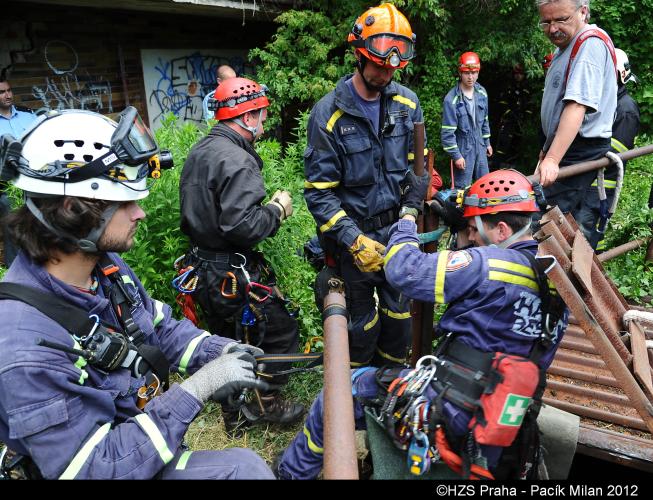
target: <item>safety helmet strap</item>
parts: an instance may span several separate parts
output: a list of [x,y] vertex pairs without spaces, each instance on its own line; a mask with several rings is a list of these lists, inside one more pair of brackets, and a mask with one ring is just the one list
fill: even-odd
[[263,110],[265,108],[261,108],[258,115],[257,122],[255,127],[248,126],[240,116],[231,120],[242,128],[248,131],[252,134],[254,142],[257,137],[257,132],[261,124],[262,120]]

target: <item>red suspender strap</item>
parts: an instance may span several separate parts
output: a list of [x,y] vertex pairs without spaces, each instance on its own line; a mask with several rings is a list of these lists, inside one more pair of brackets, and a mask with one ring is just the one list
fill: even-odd
[[617,63],[616,59],[616,55],[613,43],[609,37],[604,32],[597,29],[589,29],[585,31],[577,38],[572,50],[565,74],[565,87],[567,82],[571,66],[581,46],[588,38],[595,37],[599,38],[606,44],[611,56],[615,70],[616,75],[619,76],[616,67]]

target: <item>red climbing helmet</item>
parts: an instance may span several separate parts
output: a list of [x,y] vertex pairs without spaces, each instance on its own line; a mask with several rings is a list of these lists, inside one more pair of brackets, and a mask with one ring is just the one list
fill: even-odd
[[216,89],[214,94],[215,104],[215,119],[220,120],[228,120],[239,116],[249,111],[265,108],[270,105],[266,96],[268,89],[265,85],[261,85],[251,80],[244,78],[236,77],[227,79],[221,82]]
[[470,186],[464,196],[463,203],[464,210],[463,217],[470,217],[501,212],[539,212],[533,187],[530,181],[521,173],[515,170],[504,170],[491,172],[483,176]]

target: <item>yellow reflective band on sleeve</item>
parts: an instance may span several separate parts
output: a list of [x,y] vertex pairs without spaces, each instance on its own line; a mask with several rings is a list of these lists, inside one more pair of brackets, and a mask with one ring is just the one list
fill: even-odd
[[447,129],[456,130],[457,128],[457,126],[442,125],[441,128],[443,129]]
[[303,429],[303,434],[304,434],[307,440],[307,444],[310,450],[314,453],[318,454],[322,454],[324,453],[324,449],[319,447],[312,441],[310,433],[310,432],[305,425]]
[[59,478],[60,480],[74,479],[77,475],[98,443],[109,433],[111,427],[110,423],[106,423],[98,429],[82,447]]
[[381,312],[387,316],[391,318],[401,320],[410,319],[411,315],[409,311],[401,313],[395,312],[385,308],[381,308]]
[[346,212],[344,210],[340,210],[333,216],[324,224],[320,227],[320,232],[325,232],[332,228],[340,219],[347,216]]
[[313,182],[305,181],[304,186],[305,189],[309,189],[313,188],[318,189],[327,189],[335,187],[337,187],[340,183],[339,181],[329,182]]
[[158,300],[154,300],[155,312],[155,316],[153,320],[153,326],[155,327],[163,320],[164,316],[164,314],[163,310],[164,304]]
[[128,284],[132,284],[130,285],[135,286],[134,282],[133,281],[130,276],[125,275],[121,275],[121,280],[122,278],[123,283]]
[[478,89],[478,92],[483,95],[487,97],[487,93],[483,90],[482,89]]
[[178,370],[180,374],[184,375],[186,372],[188,364],[197,346],[201,340],[211,335],[209,332],[205,331],[204,332],[190,341],[188,346],[181,359]]
[[344,114],[343,110],[337,109],[332,115],[328,121],[326,127],[327,132],[332,132],[334,126],[338,119]]
[[513,262],[490,258],[488,260],[488,264],[490,267],[514,272],[519,273],[527,277],[534,279],[536,278],[534,270],[531,267],[519,264]]
[[488,138],[492,135],[488,134],[486,134],[481,137],[483,138]]
[[[614,180],[605,179],[604,182],[604,188],[607,189],[616,189],[617,182]],[[591,185],[593,187],[598,187],[598,182],[599,181],[595,180],[594,181]]]
[[377,353],[382,357],[391,361],[402,364],[405,363],[405,359],[402,359],[394,357],[384,352],[377,348]]
[[458,100],[458,96],[457,95],[453,98],[452,103],[453,104],[455,105]]
[[374,317],[370,322],[365,325],[364,326],[364,331],[367,331],[371,329],[377,323],[379,319],[379,315],[378,312],[375,312],[375,316]]
[[416,109],[416,103],[410,99],[400,95],[395,95],[392,99],[411,108],[412,109]]
[[449,150],[456,149],[459,147],[456,145],[452,145],[454,146],[443,147],[444,150],[448,151]]
[[611,141],[611,145],[617,152],[622,153],[629,150],[628,149],[623,143],[622,143],[618,140],[612,136]]
[[177,463],[175,467],[176,470],[185,470],[185,468],[190,457],[192,453],[192,451],[185,451],[181,456]]
[[[408,160],[410,161],[414,160],[414,154],[413,152],[409,152],[408,155]],[[424,153],[423,153],[425,156],[428,155],[428,149],[426,148],[424,148]]]
[[136,415],[135,419],[147,434],[161,458],[164,464],[168,464],[174,457],[171,451],[169,450],[164,438],[160,431],[149,415],[144,413],[142,414]]
[[446,269],[450,251],[443,251],[439,253],[437,266],[436,271],[434,291],[435,302],[443,304],[445,303],[444,294],[444,289],[446,273]]
[[499,281],[508,283],[527,287],[535,291],[539,291],[539,288],[537,284],[534,280],[521,276],[517,276],[512,274],[495,271],[489,271],[488,279],[495,281]]
[[391,248],[386,254],[384,257],[384,266],[387,265],[391,258],[402,248],[407,245],[412,246],[419,248],[418,243],[414,242],[404,242],[406,243],[402,243],[394,245]]

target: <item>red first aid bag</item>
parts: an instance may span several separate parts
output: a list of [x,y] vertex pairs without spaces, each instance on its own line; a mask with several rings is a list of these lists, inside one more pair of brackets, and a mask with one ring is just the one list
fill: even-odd
[[532,361],[523,357],[496,352],[492,364],[492,375],[496,383],[489,386],[481,396],[480,401],[481,405],[470,422],[469,426],[473,431],[474,439],[480,444],[506,447],[511,445],[516,438],[539,382],[540,372],[539,367]]

